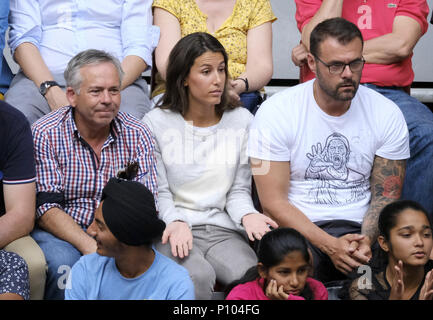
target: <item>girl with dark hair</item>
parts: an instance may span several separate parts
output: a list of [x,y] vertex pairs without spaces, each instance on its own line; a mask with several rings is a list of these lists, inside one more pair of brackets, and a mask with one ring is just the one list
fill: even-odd
[[308,276],[311,270],[311,256],[305,238],[293,228],[279,228],[271,231],[263,236],[259,243],[258,252],[258,264],[247,271],[241,279],[230,284],[226,290],[227,300],[328,300],[328,292],[322,283]]
[[206,33],[194,33],[182,38],[171,51],[167,72],[166,90],[162,100],[162,104],[145,115],[144,121],[154,133],[157,164],[159,214],[167,226],[162,237],[162,243],[157,245],[157,249],[188,269],[194,282],[197,299],[211,299],[216,280],[224,286],[243,275],[249,268],[258,262],[255,253],[248,242],[248,238],[253,241],[277,225],[273,220],[255,210],[251,196],[251,171],[245,150],[249,126],[253,116],[245,108],[229,107],[226,101],[227,85],[227,56],[223,47],[216,38]]
[[432,233],[432,224],[425,209],[418,203],[408,200],[400,200],[385,206],[381,211],[378,223],[379,232],[378,243],[381,249],[378,255],[374,256],[365,274],[351,281],[344,286],[340,294],[340,298],[355,300],[433,300],[433,276],[432,272],[433,262],[430,258],[433,246]]

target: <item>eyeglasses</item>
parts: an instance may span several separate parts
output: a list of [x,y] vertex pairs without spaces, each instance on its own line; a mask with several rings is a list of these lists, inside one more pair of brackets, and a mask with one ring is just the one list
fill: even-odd
[[352,61],[348,63],[336,62],[338,63],[328,64],[321,60],[319,57],[315,56],[315,58],[327,67],[328,67],[330,73],[333,74],[341,74],[345,69],[348,65],[352,73],[353,72],[358,72],[362,70],[365,63],[365,62],[364,58],[359,58]]

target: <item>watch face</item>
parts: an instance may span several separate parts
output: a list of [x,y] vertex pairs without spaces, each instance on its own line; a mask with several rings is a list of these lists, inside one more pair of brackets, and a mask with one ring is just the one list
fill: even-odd
[[59,85],[54,81],[45,81],[47,82],[43,82],[40,86],[40,91],[41,95],[45,96],[45,93],[46,95],[48,89],[52,86]]

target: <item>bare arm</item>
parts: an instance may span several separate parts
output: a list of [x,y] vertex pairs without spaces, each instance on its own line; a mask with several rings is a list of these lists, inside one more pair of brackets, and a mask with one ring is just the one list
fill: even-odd
[[167,11],[163,9],[155,7],[154,10],[154,24],[160,28],[160,40],[155,50],[155,63],[159,73],[165,81],[166,75],[166,71],[169,55],[172,49],[175,45],[181,38],[181,34],[180,25],[178,19],[173,15]]
[[363,220],[361,233],[367,236],[370,241],[370,245],[374,243],[378,236],[378,220],[381,209],[388,204],[400,198],[405,174],[406,162],[405,160],[390,160],[377,156],[376,155],[373,165],[370,184],[371,184],[371,199],[370,206]]
[[35,218],[35,182],[23,184],[13,185],[4,184],[3,189],[6,212],[3,216],[0,217],[0,248],[3,248],[11,242],[21,237],[28,235],[33,229]]
[[303,28],[301,34],[301,41],[309,51],[310,45],[310,35],[315,26],[321,22],[327,19],[337,17],[341,17],[342,13],[343,4],[343,0],[323,0],[319,10],[318,10],[314,16]]
[[[421,27],[415,19],[405,16],[396,16],[393,22],[392,32],[369,40],[365,41],[364,46],[363,55],[367,63],[384,64],[392,64],[403,60],[411,55],[416,44],[422,35]],[[343,0],[324,0],[320,8],[313,17],[304,27],[301,34],[301,41],[309,51],[310,45],[310,35],[315,26],[326,19],[336,17],[341,17],[342,14]]]
[[365,41],[363,55],[367,63],[388,64],[399,62],[411,55],[416,44],[422,35],[421,27],[415,19],[405,16],[398,16],[394,19],[392,31],[393,32]]
[[[313,245],[328,253],[332,251],[332,243],[335,238],[331,236],[311,222],[307,216],[289,202],[287,197],[290,185],[290,162],[285,162],[267,161],[255,159],[251,159],[253,174],[260,200],[264,213],[268,215],[282,227],[290,227],[295,229],[302,233]],[[269,166],[268,174],[256,174],[259,168]]]
[[[28,42],[24,42],[15,49],[14,57],[16,61],[20,66],[25,75],[34,82],[38,89],[39,89],[41,83],[45,81],[54,80],[53,76],[42,58],[38,49],[34,44]],[[66,95],[62,89],[54,85],[53,87],[49,88],[45,97],[52,111],[61,107],[69,104]]]
[[56,207],[49,210],[39,218],[38,223],[41,228],[51,233],[58,238],[68,242],[74,246],[83,254],[87,254],[95,252],[97,247],[96,245],[96,241],[87,234],[70,216],[60,209]]
[[[247,54],[246,71],[238,77],[248,78],[249,86],[249,91],[254,91],[259,90],[265,86],[271,79],[273,72],[272,43],[272,26],[271,22],[267,22],[247,31]],[[245,91],[245,83],[237,79],[235,88],[241,87],[237,90],[239,94]]]
[[121,86],[121,90],[125,89],[127,87],[136,81],[138,77],[140,77],[143,72],[147,69],[147,65],[145,61],[141,58],[137,56],[129,55],[131,56],[126,56],[122,62],[122,68],[124,72],[124,75]]

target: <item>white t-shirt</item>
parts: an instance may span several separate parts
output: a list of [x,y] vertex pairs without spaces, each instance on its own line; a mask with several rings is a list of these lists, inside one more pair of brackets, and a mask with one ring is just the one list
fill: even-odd
[[343,219],[361,223],[370,203],[370,177],[375,155],[392,160],[409,159],[409,139],[407,125],[399,108],[390,100],[378,93],[361,85],[351,103],[349,110],[341,116],[330,116],[317,105],[313,93],[314,80],[292,87],[274,95],[264,102],[255,117],[250,129],[248,148],[248,155],[253,158],[274,161],[290,161],[290,185],[288,197],[289,201],[300,210],[312,221]]

